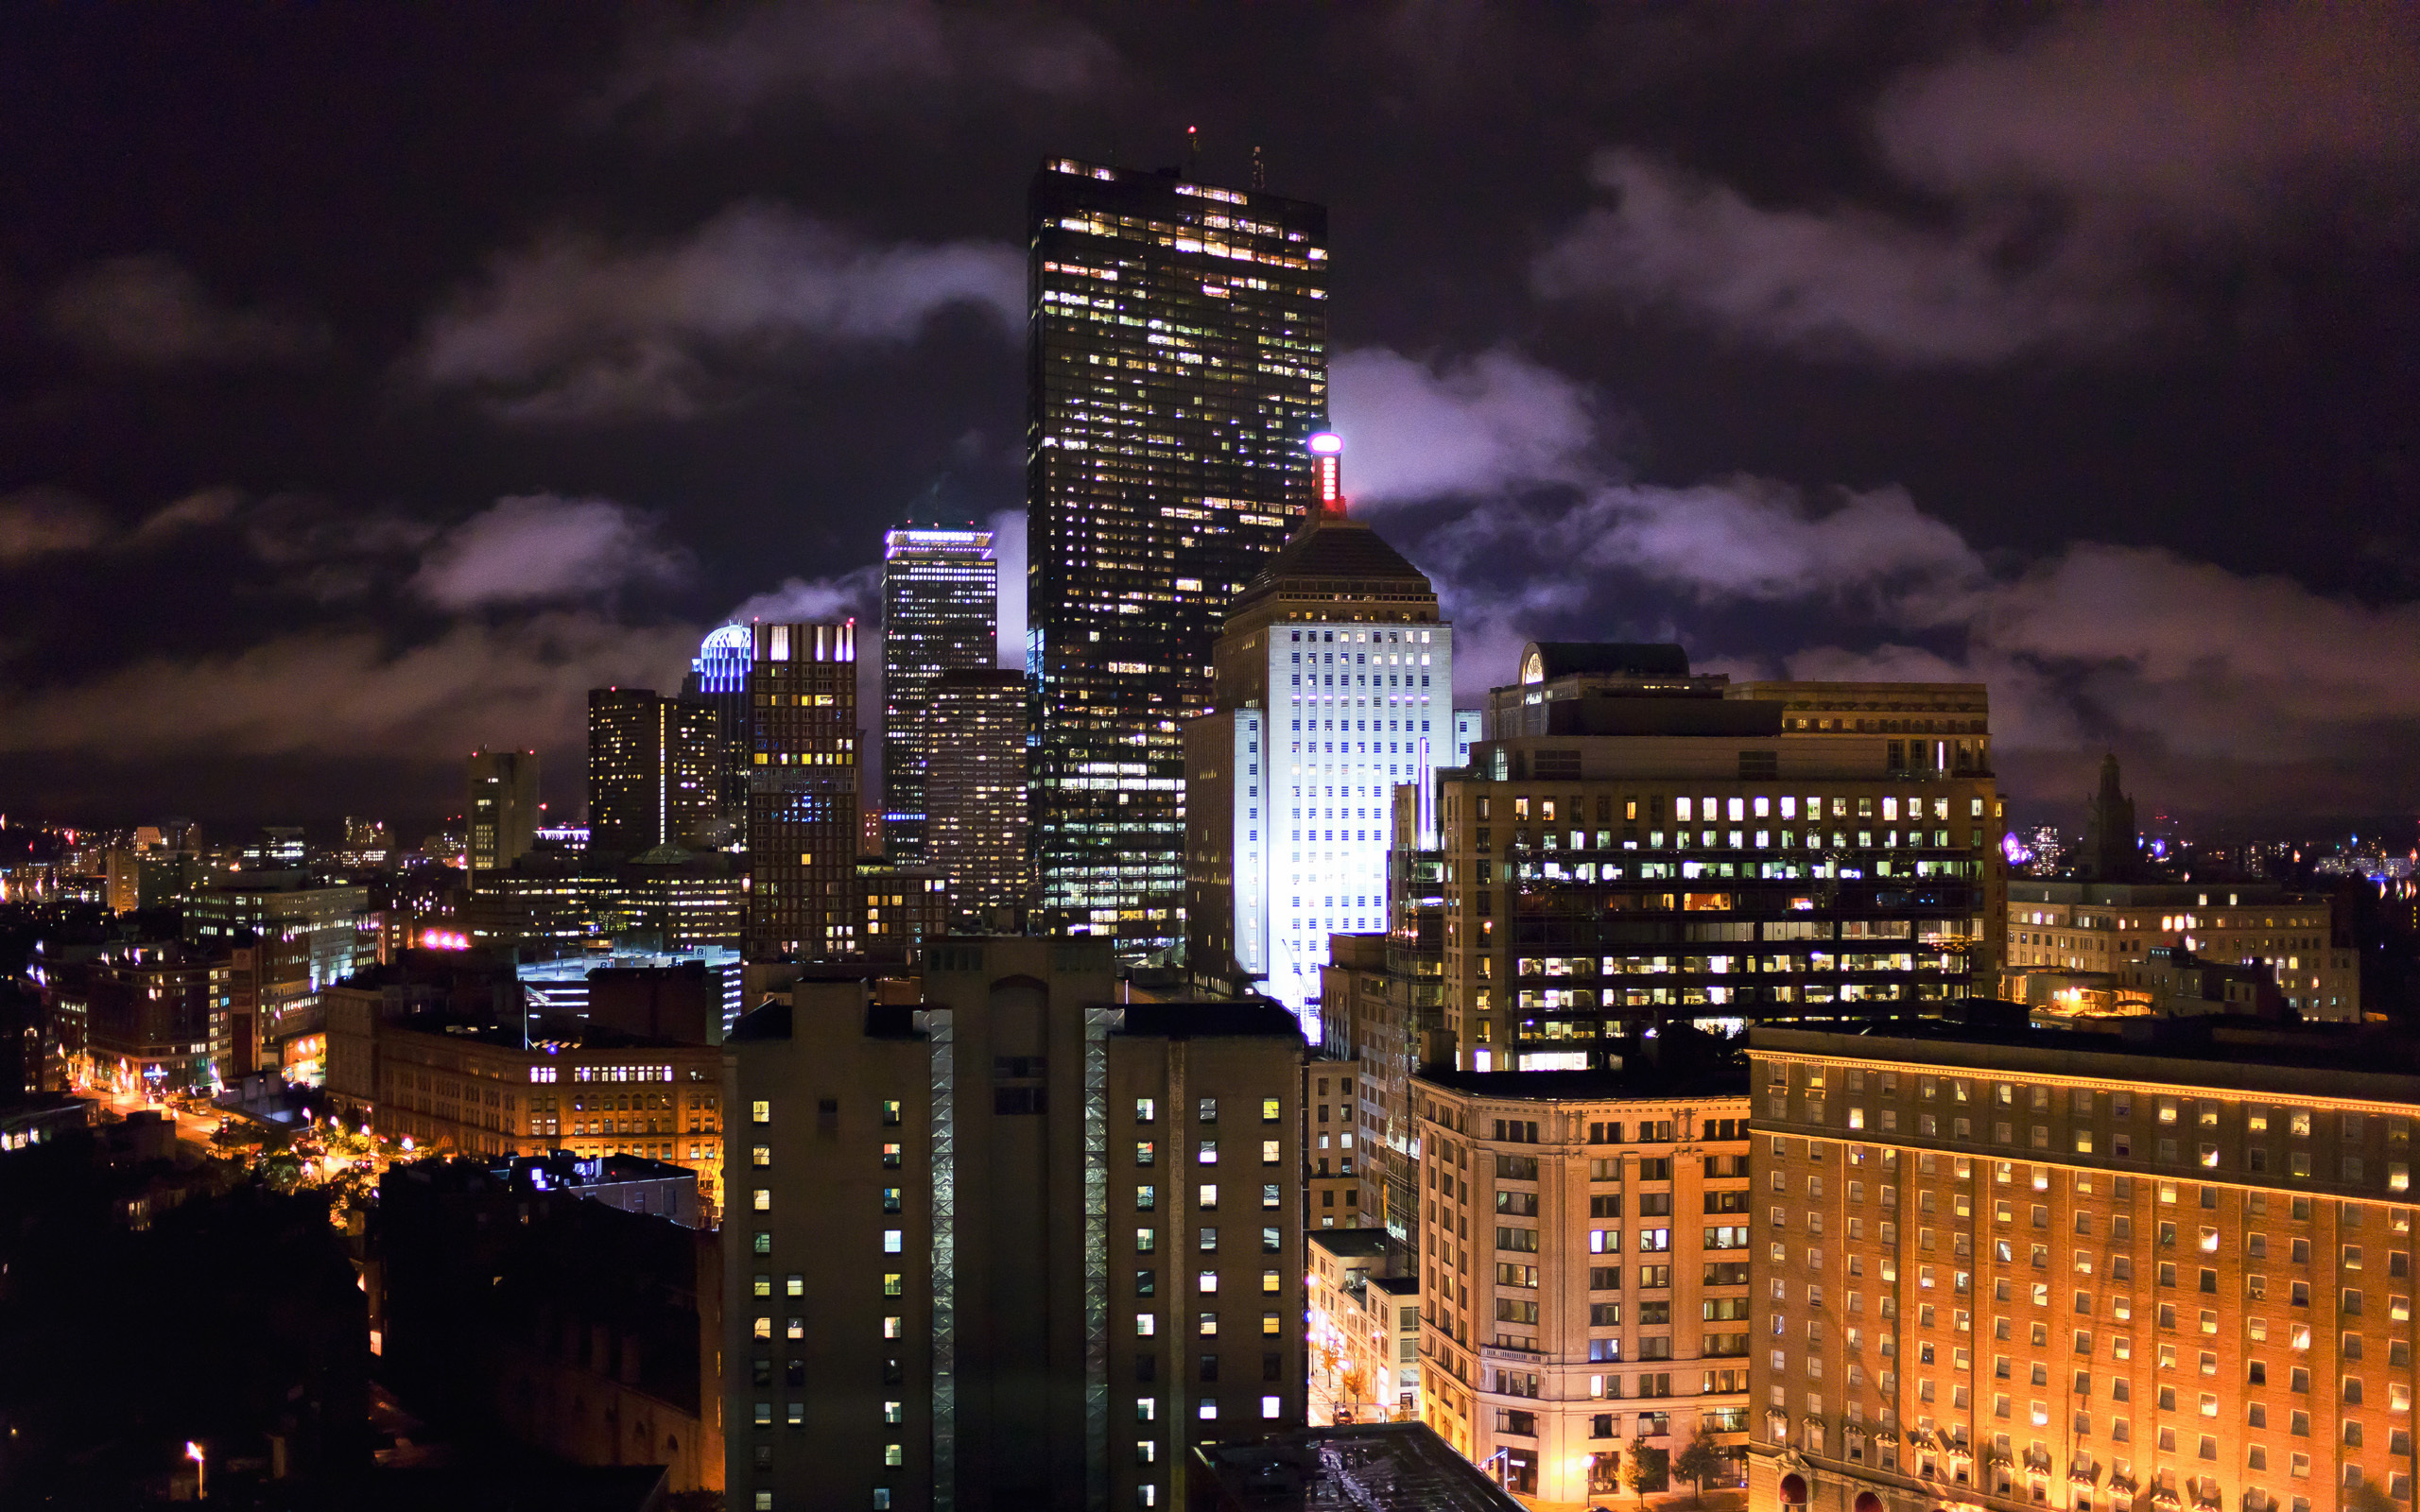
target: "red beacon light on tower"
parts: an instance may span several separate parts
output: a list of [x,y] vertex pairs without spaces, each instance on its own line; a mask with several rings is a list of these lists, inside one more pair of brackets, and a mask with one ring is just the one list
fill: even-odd
[[1340,437],[1330,432],[1320,432],[1309,437],[1305,444],[1314,460],[1315,484],[1322,511],[1338,515],[1345,514],[1346,505],[1340,483],[1340,457],[1342,443]]

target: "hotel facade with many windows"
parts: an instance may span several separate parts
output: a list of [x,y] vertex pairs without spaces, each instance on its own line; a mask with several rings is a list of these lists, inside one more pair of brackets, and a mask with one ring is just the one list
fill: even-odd
[[1752,1031],[1755,1339],[1750,1505],[1863,1512],[1942,1507],[2243,1508],[2255,1512],[2410,1503],[2413,1492],[2411,1132],[2420,1114],[2420,1065],[2407,1046],[2352,1031],[2170,1020],[2122,1036],[1935,1023],[1851,1032],[1759,1026]]
[[1420,1115],[1420,1416],[1468,1459],[1499,1462],[1509,1490],[1564,1504],[1619,1493],[1629,1458],[1647,1449],[1676,1456],[1703,1425],[1732,1467],[1743,1460],[1751,1331],[1747,1098],[1736,1060],[1666,1074],[1644,1060],[1623,1072],[1426,1072],[1409,1084]]

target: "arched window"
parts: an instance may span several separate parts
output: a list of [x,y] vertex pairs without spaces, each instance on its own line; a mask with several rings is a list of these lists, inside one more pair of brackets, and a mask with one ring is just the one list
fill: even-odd
[[1805,1506],[1808,1500],[1808,1487],[1805,1478],[1795,1473],[1784,1476],[1780,1486],[1780,1496],[1784,1506]]

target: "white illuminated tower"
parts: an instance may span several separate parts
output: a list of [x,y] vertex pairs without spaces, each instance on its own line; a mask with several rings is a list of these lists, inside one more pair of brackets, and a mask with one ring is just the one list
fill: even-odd
[[1197,971],[1239,971],[1306,1018],[1316,1006],[1331,934],[1384,931],[1393,787],[1409,782],[1428,788],[1430,772],[1455,762],[1451,626],[1443,622],[1430,581],[1365,524],[1348,517],[1340,483],[1340,442],[1326,433],[1310,438],[1321,507],[1237,597],[1213,657],[1218,713],[1187,725],[1188,959]]

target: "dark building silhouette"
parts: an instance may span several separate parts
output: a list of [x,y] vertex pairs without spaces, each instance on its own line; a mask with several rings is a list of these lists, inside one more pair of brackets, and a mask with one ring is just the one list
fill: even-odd
[[474,874],[507,867],[534,846],[540,813],[540,763],[535,751],[479,750],[468,758],[465,816],[468,868]]
[[[487,1427],[583,1466],[665,1465],[672,1490],[719,1489],[722,1460],[715,1375],[721,1271],[716,1232],[686,1226],[660,1211],[629,1211],[645,1188],[668,1185],[633,1179],[648,1173],[686,1185],[690,1173],[649,1161],[586,1161],[568,1173],[561,1158],[490,1164],[465,1160],[432,1160],[392,1169],[381,1179],[377,1246],[384,1366],[406,1399],[432,1415]],[[682,1207],[654,1193],[648,1207]]]
[[2115,754],[2104,754],[2098,791],[2089,799],[2085,833],[2078,868],[2086,879],[2112,883],[2134,880],[2139,874],[2140,863],[2135,806],[2132,798],[2121,790],[2119,765]]
[[1184,1506],[1188,1451],[1200,1443],[1248,1441],[1303,1424],[1305,1374],[1299,1031],[1272,1002],[1119,1004],[1109,940],[995,936],[946,938],[927,948],[918,1002],[889,1004],[869,968],[810,971],[744,1018],[730,1039],[725,1385],[731,1505],[992,1509]]
[[588,764],[590,850],[609,855],[632,856],[666,844],[702,847],[712,841],[722,808],[723,779],[715,712],[707,706],[662,696],[648,689],[605,688],[589,691]]

